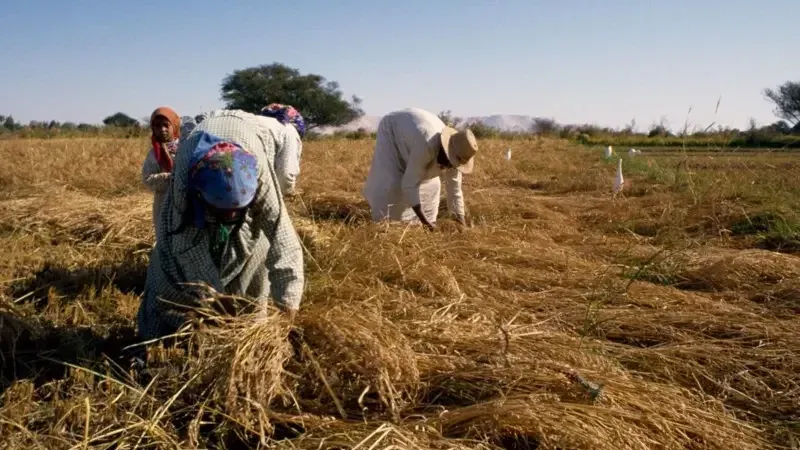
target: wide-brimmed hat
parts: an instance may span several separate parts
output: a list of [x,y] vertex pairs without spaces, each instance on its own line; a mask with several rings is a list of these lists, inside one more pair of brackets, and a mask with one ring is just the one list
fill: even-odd
[[468,129],[459,131],[451,127],[445,127],[440,134],[441,143],[446,155],[452,166],[462,173],[467,174],[472,173],[474,162],[474,157],[478,150],[477,140],[472,132]]

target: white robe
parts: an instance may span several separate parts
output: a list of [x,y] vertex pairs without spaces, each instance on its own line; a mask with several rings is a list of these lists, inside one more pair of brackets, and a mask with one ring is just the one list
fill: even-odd
[[274,165],[276,174],[283,194],[294,194],[297,178],[300,172],[300,162],[302,154],[302,140],[296,128],[290,124],[282,124],[273,118],[271,126],[280,128],[276,136],[281,140],[278,142]]
[[369,174],[362,192],[371,208],[373,221],[385,220],[419,222],[411,206],[419,204],[427,220],[433,224],[437,221],[442,181],[446,186],[448,211],[453,215],[464,215],[465,211],[462,188],[462,177],[460,172],[453,168],[443,170],[438,166],[437,157],[440,146],[440,133],[446,125],[433,113],[417,108],[409,108],[388,114],[382,118],[378,126],[376,145]]

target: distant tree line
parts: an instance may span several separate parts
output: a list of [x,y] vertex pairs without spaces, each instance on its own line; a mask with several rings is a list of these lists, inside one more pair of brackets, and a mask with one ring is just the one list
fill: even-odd
[[[642,132],[634,121],[620,129],[586,124],[582,125],[560,124],[551,118],[536,118],[529,129],[512,132],[500,130],[480,122],[468,123],[445,110],[438,114],[445,123],[457,127],[468,126],[478,138],[502,137],[507,138],[528,138],[535,135],[562,138],[585,144],[654,145],[716,145],[776,147],[800,147],[800,82],[789,81],[773,89],[765,89],[763,95],[775,105],[775,114],[780,120],[765,126],[758,126],[753,119],[746,130],[734,129],[714,124],[673,132],[664,119]],[[348,124],[362,116],[361,99],[355,95],[346,100],[337,82],[329,81],[317,74],[302,74],[298,70],[279,63],[274,63],[234,71],[223,79],[221,85],[221,97],[226,107],[256,113],[270,102],[294,105],[303,115],[308,128],[307,140],[323,137],[316,131],[320,127],[335,127]],[[51,121],[32,121],[25,125],[16,122],[12,116],[0,115],[0,137],[59,137],[82,136],[141,137],[149,133],[147,118],[138,120],[122,112],[117,112],[103,119],[102,125]],[[357,139],[373,137],[374,133],[362,128],[357,130],[336,132],[331,136]],[[195,112],[178,112],[184,115],[194,116]]]
[[115,137],[138,137],[146,135],[149,131],[147,125],[140,122],[122,113],[117,113],[104,119],[103,125],[83,123],[48,121],[32,121],[24,125],[16,121],[12,115],[0,115],[0,137],[42,137],[102,136]]
[[741,129],[714,125],[703,127],[698,126],[673,132],[664,119],[643,131],[637,128],[635,121],[621,128],[602,127],[590,124],[561,124],[551,118],[534,118],[529,130],[507,131],[501,130],[480,122],[468,123],[461,118],[453,116],[450,111],[443,111],[438,114],[444,122],[457,128],[469,127],[479,139],[494,138],[528,138],[535,136],[562,138],[581,144],[592,145],[667,146],[683,146],[700,147],[711,146],[780,148],[800,148],[800,124],[792,125],[783,119],[765,126],[759,126],[752,118],[747,129]]

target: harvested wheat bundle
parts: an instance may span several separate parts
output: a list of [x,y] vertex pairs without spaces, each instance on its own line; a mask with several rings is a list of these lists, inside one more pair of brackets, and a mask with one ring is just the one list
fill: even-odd
[[686,281],[681,283],[682,287],[700,290],[731,291],[749,291],[756,290],[765,285],[771,285],[787,280],[800,278],[800,259],[789,255],[761,250],[747,250],[731,254],[727,252],[720,255],[704,256],[696,259],[689,269],[684,271],[681,275]]
[[490,401],[448,411],[440,415],[436,422],[445,436],[488,437],[495,442],[514,441],[528,443],[528,447],[615,450],[628,449],[632,450],[686,448],[728,449],[733,441],[738,449],[764,449],[768,446],[759,439],[758,432],[728,415],[723,410],[713,411],[699,401],[685,402],[691,394],[668,388],[661,392],[639,390],[649,386],[629,380],[609,387],[608,405],[590,405],[581,403],[563,402],[554,394],[520,395]]
[[[315,417],[287,415],[280,410],[314,410],[355,417],[377,410],[388,409],[396,416],[415,399],[420,379],[414,365],[414,354],[402,334],[376,314],[350,308],[334,308],[318,312],[310,311],[299,316],[299,336],[287,339],[289,328],[281,313],[273,309],[268,315],[240,314],[235,317],[220,313],[220,303],[238,302],[236,309],[247,309],[248,300],[213,294],[191,309],[191,319],[186,328],[191,330],[187,351],[182,358],[160,358],[160,366],[180,366],[179,372],[162,378],[185,383],[187,388],[180,398],[183,404],[194,404],[201,421],[215,420],[219,425],[215,435],[234,433],[260,437],[261,444],[266,446],[275,430],[274,424],[277,420],[285,426],[299,421],[304,428],[323,427],[325,421]],[[296,356],[287,366],[294,374],[285,372],[284,367],[292,355],[291,339],[296,346]],[[190,439],[194,442],[203,442],[205,438],[198,429]]]
[[189,365],[191,373],[200,373],[206,388],[207,398],[212,406],[217,405],[229,419],[251,430],[257,430],[259,435],[264,436],[273,431],[267,412],[271,408],[273,401],[280,399],[287,400],[287,391],[284,384],[284,366],[293,351],[287,339],[289,328],[282,314],[275,309],[268,314],[248,315],[228,318],[218,317],[216,325],[199,329],[193,337],[191,354],[195,354]]
[[764,343],[756,347],[745,345],[735,341],[718,340],[713,342],[701,341],[672,344],[650,349],[620,347],[609,349],[607,353],[616,355],[620,362],[631,370],[644,374],[647,378],[694,388],[700,387],[703,392],[724,400],[726,404],[736,407],[743,416],[756,415],[764,419],[800,421],[800,365],[793,356],[800,353],[800,340],[790,343],[782,342]]
[[111,375],[72,366],[68,377],[44,384],[35,390],[31,381],[17,382],[6,390],[0,398],[0,447],[12,449],[23,448],[50,449],[95,448],[140,448],[179,449],[187,447],[181,445],[176,429],[172,422],[173,410],[184,407],[173,399],[156,399],[147,388],[140,388]]
[[[593,320],[596,324],[592,327],[594,333],[614,342],[644,347],[677,342],[689,342],[701,339],[735,339],[739,345],[758,345],[765,342],[797,342],[796,333],[796,325],[790,321],[778,321],[766,319],[756,311],[748,311],[723,302],[718,302],[689,310],[676,308],[644,311],[621,307],[617,308],[606,307],[594,315]],[[578,320],[583,313],[579,308],[569,312],[565,311],[565,317],[574,317]]]
[[720,307],[720,302],[712,299],[704,293],[680,290],[670,286],[648,282],[626,283],[626,295],[619,302],[610,304],[618,306],[631,305],[648,309],[676,309],[687,308],[691,310],[711,310],[718,311]]
[[[207,294],[194,305],[184,306],[173,305],[171,314],[179,314],[187,319],[183,328],[165,340],[178,346],[151,346],[148,352],[148,366],[145,374],[152,379],[152,392],[160,398],[171,398],[175,403],[175,408],[184,412],[175,420],[189,422],[187,439],[192,447],[203,446],[230,439],[248,442],[254,435],[264,447],[274,432],[273,411],[276,401],[283,401],[278,407],[287,407],[292,397],[286,386],[284,366],[293,353],[287,337],[290,327],[283,314],[273,307],[251,313],[255,306],[251,300],[217,293],[206,285],[196,287],[197,292]],[[211,429],[203,423],[215,423]]]
[[190,330],[189,339],[185,341],[187,350],[183,376],[195,379],[203,389],[205,400],[220,409],[230,419],[250,429],[259,430],[260,434],[272,432],[267,412],[275,399],[288,399],[284,381],[284,366],[293,353],[288,338],[290,325],[278,309],[270,305],[258,305],[250,299],[222,294],[205,285],[194,287],[198,293],[203,292],[206,296],[198,300],[197,304],[180,308],[188,320],[184,330]]
[[310,430],[296,439],[271,442],[269,448],[294,450],[299,449],[318,450],[322,448],[331,449],[380,449],[393,450],[397,449],[434,450],[499,450],[503,448],[477,440],[446,438],[442,436],[436,428],[426,423],[412,422],[402,425],[398,425],[385,422],[370,422],[365,424],[337,421],[329,424],[323,428]]
[[750,300],[758,303],[766,308],[783,317],[790,319],[795,317],[800,311],[800,279],[788,279],[776,284],[773,288],[766,290],[766,292],[760,292],[753,295]]
[[604,396],[604,387],[588,379],[599,377],[602,372],[582,370],[579,371],[565,364],[551,360],[538,361],[532,360],[519,361],[512,365],[505,366],[497,364],[478,363],[468,358],[458,359],[440,357],[438,358],[426,358],[423,380],[427,386],[426,393],[427,404],[441,405],[453,410],[463,407],[515,395],[529,395],[547,393],[557,395],[560,401],[566,402],[593,403]]
[[77,192],[64,190],[45,195],[0,203],[0,221],[27,233],[37,233],[46,238],[79,242],[88,242],[98,244],[113,242],[120,244],[138,244],[152,239],[152,227],[150,219],[152,200],[140,194],[112,200],[93,197]]
[[368,206],[362,197],[349,193],[338,195],[334,192],[321,195],[311,195],[307,196],[303,199],[299,199],[301,203],[293,208],[296,212],[293,217],[302,215],[308,217],[314,221],[339,222],[347,225],[364,224],[370,222],[370,215]]
[[310,251],[312,251],[326,248],[331,245],[335,238],[336,234],[324,229],[313,220],[302,216],[294,216],[292,220],[293,225],[301,240],[305,247]]
[[415,354],[408,339],[390,322],[384,319],[377,313],[355,305],[309,310],[298,316],[304,354],[301,368],[303,375],[298,380],[297,390],[300,397],[307,399],[316,399],[320,407],[332,400],[336,408],[330,413],[350,417],[356,417],[386,409],[396,418],[407,407],[415,403],[419,389],[419,373],[415,361]]
[[[427,386],[424,405],[443,405],[449,411],[442,416],[443,433],[448,436],[471,437],[487,434],[494,442],[507,441],[513,435],[522,435],[546,448],[685,448],[692,441],[687,435],[697,436],[709,448],[723,448],[733,439],[742,439],[746,448],[764,448],[757,433],[725,412],[719,404],[671,384],[654,383],[633,377],[613,359],[602,355],[608,353],[608,346],[595,341],[586,343],[580,350],[580,339],[555,332],[542,324],[537,335],[530,327],[514,330],[508,325],[506,345],[496,336],[479,332],[481,327],[463,327],[463,336],[458,340],[454,334],[447,343],[436,333],[416,337],[414,341],[425,341],[427,352],[417,357],[422,381]],[[502,398],[515,398],[517,407],[508,409]],[[500,357],[504,347],[507,357]],[[673,365],[663,365],[666,371]]]
[[147,254],[127,252],[120,258],[113,260],[92,257],[97,253],[88,251],[78,254],[79,262],[65,266],[56,266],[46,263],[32,276],[18,285],[17,289],[31,295],[33,299],[40,299],[46,297],[51,290],[53,294],[64,295],[77,295],[92,291],[99,292],[103,289],[111,287],[124,292],[133,292],[145,285]]

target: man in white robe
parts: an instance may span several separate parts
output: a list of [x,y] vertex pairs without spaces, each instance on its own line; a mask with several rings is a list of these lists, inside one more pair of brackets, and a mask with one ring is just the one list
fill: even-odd
[[378,125],[376,145],[370,171],[362,192],[371,208],[372,220],[376,222],[384,220],[418,222],[430,229],[434,229],[438,214],[442,180],[446,189],[448,210],[461,224],[465,224],[465,209],[462,188],[462,174],[469,174],[473,171],[474,157],[478,150],[477,142],[471,130],[458,131],[448,126],[433,113],[417,108],[409,108],[390,113],[383,117]]

